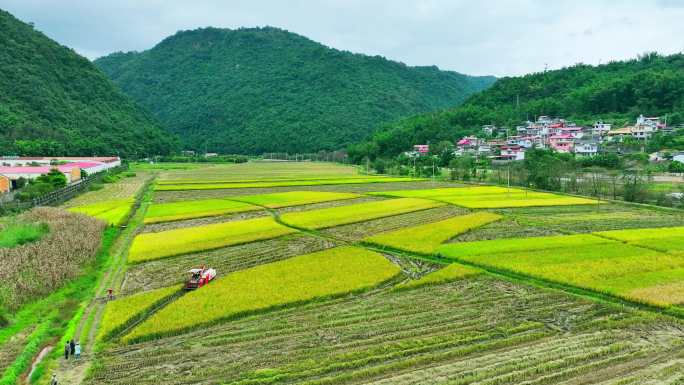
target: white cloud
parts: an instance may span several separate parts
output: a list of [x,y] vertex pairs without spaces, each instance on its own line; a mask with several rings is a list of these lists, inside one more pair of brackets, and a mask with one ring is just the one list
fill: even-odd
[[581,62],[593,64],[632,57],[648,51],[671,53],[684,51],[684,1],[678,0],[570,0],[566,1],[522,0],[474,1],[462,0],[195,0],[191,2],[184,0],[0,0],[0,6],[25,21],[33,21],[37,28],[61,43],[92,59],[116,51],[145,50],[179,30],[208,26],[232,28],[269,25],[284,28],[336,48],[373,55],[380,55],[412,65],[437,65],[441,68],[472,74],[516,75],[543,70],[545,65],[556,68]]

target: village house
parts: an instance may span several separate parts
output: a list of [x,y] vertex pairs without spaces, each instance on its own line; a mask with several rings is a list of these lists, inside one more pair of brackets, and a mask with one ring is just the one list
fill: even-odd
[[622,128],[609,131],[607,134],[610,140],[616,140],[621,141],[626,137],[631,137],[640,140],[648,140],[655,132],[663,130],[669,130],[665,123],[661,122],[659,117],[645,117],[641,115],[637,118],[635,126],[627,126]]
[[516,145],[506,145],[501,147],[500,148],[500,156],[493,158],[499,160],[524,160],[526,148]]
[[572,135],[566,134],[562,134],[560,135],[554,135],[549,137],[549,146],[557,152],[566,153],[572,152],[574,145],[574,139]]
[[584,135],[584,129],[583,127],[573,126],[568,126],[560,128],[560,131],[559,135],[570,135],[575,139],[581,139]]
[[595,122],[593,126],[592,125],[591,133],[593,136],[597,136],[601,137],[605,135],[610,131],[612,126],[611,124],[605,123],[602,121],[597,121],[599,122]]
[[581,156],[593,156],[598,154],[600,145],[598,141],[593,139],[586,139],[575,142],[574,145],[573,150],[576,155]]

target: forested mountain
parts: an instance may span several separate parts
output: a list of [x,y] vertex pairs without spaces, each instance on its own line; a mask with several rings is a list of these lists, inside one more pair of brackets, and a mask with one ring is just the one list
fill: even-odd
[[301,36],[276,28],[227,29],[207,28],[180,32],[164,40],[152,49],[138,53],[117,53],[98,59],[95,63],[129,95],[150,111],[172,132],[178,134],[186,148],[227,153],[303,152],[340,148],[365,138],[382,124],[414,114],[457,105],[469,95],[490,85],[495,79],[491,77],[472,77],[431,67],[411,67],[376,56],[372,57],[332,49]]
[[32,25],[20,21],[7,12],[0,10],[0,151],[4,154],[39,155],[110,155],[117,154],[133,156],[137,155],[167,153],[175,143],[150,116],[137,107],[133,101],[123,93],[98,69],[89,61],[68,48],[60,45],[34,29]]
[[369,141],[350,147],[350,154],[358,160],[366,156],[374,157],[391,157],[407,150],[414,144],[447,140],[452,141],[464,135],[478,133],[484,123],[513,128],[523,121],[542,115],[572,119],[580,124],[590,124],[599,119],[621,124],[634,120],[639,114],[660,116],[667,115],[668,124],[684,124],[684,55],[660,56],[656,54],[647,54],[637,59],[610,63],[598,66],[578,65],[558,70],[500,79],[490,88],[472,96],[459,107],[438,112],[418,115],[384,126]]

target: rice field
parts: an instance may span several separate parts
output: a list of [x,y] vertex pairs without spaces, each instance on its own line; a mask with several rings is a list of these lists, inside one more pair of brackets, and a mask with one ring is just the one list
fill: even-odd
[[368,289],[392,278],[400,273],[400,269],[381,255],[364,249],[352,247],[339,247],[264,265],[232,273],[213,282],[200,290],[191,292],[157,312],[123,338],[129,342],[151,337],[188,330],[204,324],[209,324],[251,312],[331,296]]
[[180,292],[181,286],[172,286],[140,293],[116,299],[107,303],[101,320],[98,334],[98,338],[101,339],[112,337],[115,333],[123,331],[125,327],[130,326],[131,322],[137,318],[141,317],[143,313]]
[[390,247],[395,249],[412,252],[426,254],[431,254],[443,243],[458,235],[481,226],[501,219],[501,216],[490,212],[479,212],[476,213],[459,216],[436,222],[412,227],[406,227],[401,229],[372,236],[364,239],[364,242],[377,245]]
[[438,252],[442,256],[477,265],[515,273],[620,297],[628,300],[666,308],[672,308],[675,313],[684,310],[680,305],[684,305],[684,292],[676,291],[684,280],[684,258],[628,244],[589,234],[455,243],[442,246]]
[[239,196],[231,199],[238,201],[269,208],[279,208],[293,206],[312,204],[331,201],[344,200],[359,198],[360,195],[351,193],[333,192],[305,191],[289,191],[291,192],[276,193],[255,195]]
[[567,383],[636,384],[648,383],[673,384],[681,383],[684,333],[680,323],[667,317],[648,314],[628,308],[608,305],[535,287],[515,284],[480,275],[437,285],[429,285],[407,290],[375,291],[366,295],[341,297],[263,313],[195,330],[186,334],[128,345],[111,345],[101,352],[101,364],[95,368],[86,384],[125,385],[133,381],[138,385],[153,385],[162,382],[180,384],[263,384],[267,383],[330,384],[510,384],[530,383],[544,385]]
[[521,189],[492,186],[480,186],[474,187],[443,188],[422,190],[404,190],[380,192],[370,194],[398,197],[407,197],[431,199],[472,209],[547,206],[557,206],[580,205],[597,204],[596,200],[561,195],[549,193],[529,191]]
[[226,189],[262,188],[271,187],[304,186],[333,185],[379,183],[404,182],[419,181],[424,179],[399,177],[369,177],[365,178],[344,178],[322,179],[288,180],[256,182],[203,183],[162,184],[155,185],[155,191],[201,190]]
[[455,263],[453,263],[425,275],[417,279],[411,280],[407,282],[403,282],[395,286],[396,289],[410,289],[417,288],[422,286],[443,284],[449,282],[481,274],[482,270]]
[[142,291],[156,289],[181,283],[187,278],[186,272],[190,269],[203,265],[213,267],[222,275],[268,263],[274,262],[292,257],[338,246],[338,244],[324,238],[310,236],[302,234],[292,234],[277,238],[194,253],[136,264],[128,267],[122,289],[122,293],[134,293]]
[[601,232],[596,232],[597,235],[650,249],[660,250],[659,251],[681,255],[684,251],[684,227],[663,227],[661,228],[648,228],[624,230],[617,230]]
[[288,213],[284,214],[280,218],[283,222],[294,227],[312,229],[318,229],[366,221],[372,219],[390,216],[442,206],[443,203],[422,199],[410,198],[403,198],[399,199],[395,199],[344,206],[302,212]]
[[68,209],[69,211],[88,215],[100,219],[113,226],[120,226],[125,222],[129,215],[135,202],[133,198],[120,200],[109,200],[81,206],[76,206]]
[[259,210],[262,208],[246,203],[233,201],[222,199],[210,199],[206,200],[201,200],[154,204],[150,205],[145,215],[144,222],[148,224],[171,221],[182,220],[223,215],[247,211]]
[[[462,186],[454,183],[359,175],[355,168],[334,164],[253,163],[160,169],[152,203],[130,249],[120,299],[111,303],[99,328],[100,342],[86,384],[400,384],[599,384],[683,383],[684,375],[684,293],[684,214],[541,192],[493,186]],[[188,270],[201,265],[216,268],[219,276],[200,290],[175,295]]]
[[136,236],[131,246],[128,257],[129,262],[137,263],[184,254],[214,249],[223,247],[273,238],[292,233],[296,230],[281,225],[270,217],[184,228],[153,233],[143,233]]

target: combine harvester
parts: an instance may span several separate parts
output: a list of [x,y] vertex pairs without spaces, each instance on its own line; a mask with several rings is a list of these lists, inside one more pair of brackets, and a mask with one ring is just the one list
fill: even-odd
[[185,290],[194,290],[199,288],[205,285],[211,281],[215,278],[217,273],[215,269],[211,268],[207,269],[204,265],[200,268],[192,269],[187,272],[191,275],[190,276],[186,283],[184,287]]

